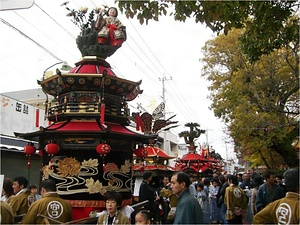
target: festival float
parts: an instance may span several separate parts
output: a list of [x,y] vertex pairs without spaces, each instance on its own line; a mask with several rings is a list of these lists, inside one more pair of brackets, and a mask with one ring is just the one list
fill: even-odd
[[[139,145],[135,151],[133,156],[134,162],[133,170],[134,190],[133,196],[135,202],[138,202],[139,192],[140,185],[143,179],[142,178],[144,171],[151,171],[153,175],[153,179],[151,184],[153,188],[157,188],[161,185],[161,181],[165,176],[170,177],[174,172],[179,171],[178,169],[169,165],[169,160],[175,158],[174,156],[170,156],[160,148],[158,146],[158,139],[154,138],[149,139],[147,144],[143,144]],[[139,130],[146,135],[154,135],[158,138],[159,137],[158,132],[168,130],[177,127],[177,121],[171,121],[176,115],[172,116],[168,119],[164,119],[164,103],[161,103],[153,112],[152,114],[145,112],[140,115],[141,112],[135,114],[132,118],[136,124],[136,130]]]
[[[148,144],[141,145],[135,150],[134,155],[134,166],[133,168],[134,172],[134,176],[142,176],[144,171],[152,171],[154,176],[155,177],[162,178],[165,176],[170,176],[174,171],[178,171],[176,168],[169,166],[169,160],[176,158],[169,155],[157,146],[157,140],[153,138],[149,140]],[[151,114],[145,111],[140,117],[138,113],[136,117],[140,122],[136,121],[136,124],[140,126],[142,131],[146,134],[158,135],[159,132],[164,129],[170,129],[178,126],[176,121],[171,121],[176,115],[173,116],[167,119],[162,119],[163,115],[164,103],[162,103],[154,110],[155,111]]]
[[[107,191],[114,190],[122,194],[124,206],[132,204],[132,180],[133,154],[137,145],[147,145],[149,139],[156,138],[156,134],[139,133],[129,129],[130,119],[130,112],[127,102],[134,100],[142,92],[140,89],[141,81],[132,81],[120,78],[116,76],[106,58],[114,54],[126,39],[126,29],[117,18],[117,14],[104,18],[111,9],[117,12],[115,8],[94,9],[87,18],[87,8],[80,9],[79,11],[71,10],[66,6],[73,21],[81,27],[81,32],[76,41],[83,58],[79,62],[75,63],[75,67],[64,73],[58,69],[54,75],[44,74],[43,79],[38,82],[46,96],[52,96],[54,100],[45,102],[45,115],[49,122],[49,127],[40,127],[39,131],[24,133],[15,133],[15,136],[38,142],[38,149],[42,156],[41,179],[54,179],[57,184],[57,193],[71,204],[74,220],[87,217],[97,211],[101,211],[105,208],[104,195]],[[26,155],[31,155],[30,146],[26,148]]]
[[133,169],[134,170],[134,174],[135,176],[140,175],[142,175],[144,171],[153,171],[154,176],[158,176],[160,177],[167,176],[169,177],[171,173],[170,172],[178,171],[177,169],[173,167],[168,165],[170,159],[174,159],[176,157],[172,156],[171,156],[166,153],[161,149],[157,147],[153,144],[149,142],[149,145],[140,147],[136,149],[133,156],[135,161]]
[[211,148],[211,150],[206,146],[202,146],[200,154],[196,152],[197,147],[194,142],[200,137],[200,135],[205,133],[205,130],[199,129],[200,125],[197,123],[187,123],[184,125],[190,129],[186,130],[179,133],[179,137],[183,137],[188,149],[188,153],[184,154],[181,158],[176,159],[175,168],[181,171],[183,171],[195,177],[202,177],[211,176],[213,172],[220,172],[222,161],[222,157]]
[[200,154],[195,151],[190,151],[181,157],[176,160],[175,166],[178,170],[183,171],[194,176],[195,177],[204,177],[211,176],[213,172],[222,172],[222,162],[223,164],[222,157],[218,154],[213,151],[211,153],[205,145],[201,149]]

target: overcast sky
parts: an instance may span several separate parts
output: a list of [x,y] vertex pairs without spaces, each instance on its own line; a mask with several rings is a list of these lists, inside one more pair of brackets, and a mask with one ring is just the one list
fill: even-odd
[[[128,38],[121,48],[112,56],[106,59],[119,77],[134,81],[142,80],[141,87],[144,91],[140,98],[128,103],[135,108],[139,102],[150,113],[162,100],[162,83],[160,79],[165,76],[165,90],[167,118],[176,114],[175,121],[179,121],[180,126],[171,132],[178,133],[185,130],[184,124],[188,122],[198,122],[202,129],[208,129],[208,135],[202,135],[198,141],[201,145],[207,141],[224,158],[226,157],[225,136],[223,132],[224,125],[217,119],[209,109],[210,101],[207,97],[209,93],[207,89],[208,82],[201,77],[201,49],[206,41],[214,37],[213,33],[203,25],[195,23],[191,18],[184,23],[175,21],[170,17],[161,17],[159,22],[149,21],[148,25],[140,25],[136,19],[128,19],[119,12],[119,18],[126,27]],[[41,80],[44,70],[60,61],[66,61],[71,67],[82,58],[75,40],[80,31],[66,15],[68,11],[61,4],[65,1],[55,0],[48,1],[42,0],[35,0],[35,4],[30,9],[7,11],[1,11],[0,16],[5,23],[1,22],[0,27],[1,32],[0,39],[0,73],[2,77],[0,85],[0,93],[6,92],[38,88],[37,80]],[[72,9],[78,9],[82,6],[86,6],[90,9],[104,5],[114,6],[113,0],[70,0],[68,6]],[[228,153],[233,152],[228,144]],[[131,112],[137,111],[131,108]]]

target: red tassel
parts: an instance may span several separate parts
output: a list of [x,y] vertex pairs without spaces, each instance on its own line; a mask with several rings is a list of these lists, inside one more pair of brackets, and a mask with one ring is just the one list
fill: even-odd
[[101,109],[100,120],[100,124],[104,124],[105,110],[105,104],[103,103],[101,103]]
[[39,127],[39,109],[36,109],[36,117],[35,126],[38,127]]
[[142,132],[144,132],[144,129],[142,121],[139,113],[137,113],[136,116],[136,130],[139,131],[141,129]]
[[141,131],[144,132],[144,128],[143,123],[140,117],[140,121]]
[[27,168],[30,169],[31,167],[30,157],[28,157],[27,164]]
[[141,119],[140,121],[140,116],[138,112],[136,115],[136,130],[139,131],[140,127],[140,123]]

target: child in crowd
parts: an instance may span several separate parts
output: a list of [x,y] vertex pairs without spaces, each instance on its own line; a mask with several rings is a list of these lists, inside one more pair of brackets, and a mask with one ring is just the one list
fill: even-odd
[[135,217],[135,224],[138,225],[150,225],[151,221],[151,219],[150,212],[146,210],[142,210],[136,214]]
[[197,199],[201,207],[202,211],[204,210],[204,206],[205,202],[206,201],[208,200],[208,196],[206,191],[204,189],[204,184],[202,183],[197,183],[196,186],[197,195]]

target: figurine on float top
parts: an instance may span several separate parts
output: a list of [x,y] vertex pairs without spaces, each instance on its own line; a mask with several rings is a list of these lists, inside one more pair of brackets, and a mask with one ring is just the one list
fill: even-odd
[[[83,7],[78,10],[71,9],[66,5],[70,2],[66,2],[61,5],[66,7],[69,12],[67,16],[71,17],[71,21],[75,24],[82,30],[76,39],[77,46],[81,53],[82,57],[87,56],[95,56],[100,57],[104,59],[114,54],[118,48],[120,48],[122,44],[126,39],[126,28],[120,21],[117,17],[118,13],[117,8],[104,6],[104,8],[96,8],[90,11],[89,15],[87,15],[88,9],[89,8]],[[94,19],[95,15],[98,18]]]
[[95,27],[98,31],[99,29],[98,36],[98,40],[99,44],[106,44],[110,46],[121,46],[122,44],[126,39],[126,34],[125,30],[126,28],[117,17],[118,13],[117,8],[113,7],[110,7],[106,13],[107,17],[105,19],[100,13],[96,22]]

